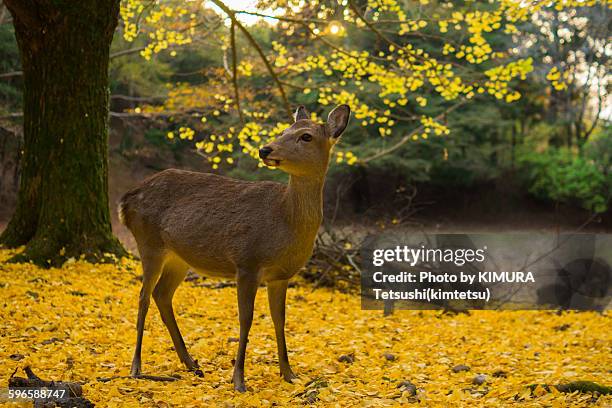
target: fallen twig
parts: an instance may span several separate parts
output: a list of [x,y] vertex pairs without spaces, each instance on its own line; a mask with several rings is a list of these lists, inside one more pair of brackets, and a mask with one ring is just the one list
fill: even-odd
[[164,382],[171,382],[176,381],[181,379],[181,377],[177,375],[171,376],[159,376],[142,374],[135,376],[115,376],[106,378],[102,377],[97,378],[97,381],[105,383],[113,380],[120,379],[138,379],[155,381]]
[[20,388],[34,388],[63,391],[60,396],[53,394],[45,398],[40,398],[34,399],[34,407],[57,406],[57,407],[86,408],[94,407],[94,403],[83,397],[82,385],[76,382],[54,381],[43,380],[35,374],[29,366],[25,366],[24,371],[28,378],[18,377],[14,376],[17,371],[16,369],[9,379],[8,384],[9,388],[19,389]]

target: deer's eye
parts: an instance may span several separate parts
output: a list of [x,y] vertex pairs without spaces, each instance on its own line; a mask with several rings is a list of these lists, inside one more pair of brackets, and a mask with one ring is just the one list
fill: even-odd
[[303,134],[300,138],[300,140],[307,142],[313,141],[312,140],[312,135],[308,134]]

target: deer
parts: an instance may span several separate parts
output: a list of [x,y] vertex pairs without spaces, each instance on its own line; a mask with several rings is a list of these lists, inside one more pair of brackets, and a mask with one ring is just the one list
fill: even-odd
[[232,379],[235,391],[245,392],[244,368],[248,337],[252,323],[256,293],[261,284],[266,283],[270,311],[275,331],[280,372],[284,380],[290,382],[297,377],[290,366],[285,338],[286,296],[289,281],[306,263],[312,254],[314,244],[323,216],[323,189],[332,150],[347,126],[351,113],[348,105],[340,105],[331,111],[325,123],[315,123],[302,105],[294,113],[294,122],[274,140],[259,149],[258,155],[266,166],[288,173],[289,183],[239,180],[216,174],[170,169],[155,174],[124,194],[118,205],[119,220],[133,233],[142,265],[143,276],[138,305],[136,344],[130,372],[131,377],[141,377],[141,356],[144,325],[152,296],[180,360],[191,371],[200,372],[198,363],[188,352],[176,320],[173,308],[173,295],[190,270],[208,277],[236,280],[238,306],[239,338]]

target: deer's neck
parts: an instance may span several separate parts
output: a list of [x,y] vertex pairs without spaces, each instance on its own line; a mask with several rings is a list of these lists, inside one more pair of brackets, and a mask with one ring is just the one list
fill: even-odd
[[323,202],[323,189],[325,176],[324,174],[319,177],[307,177],[291,176],[285,193],[284,202],[289,223],[302,239],[310,240],[314,238],[322,220]]

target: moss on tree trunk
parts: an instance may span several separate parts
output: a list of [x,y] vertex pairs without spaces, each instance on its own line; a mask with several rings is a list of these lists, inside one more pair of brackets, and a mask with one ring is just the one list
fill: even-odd
[[106,254],[124,255],[125,251],[112,233],[108,203],[108,118],[109,110],[108,69],[110,45],[117,22],[119,6],[119,0],[88,0],[77,2],[30,0],[6,0],[5,4],[13,16],[16,36],[21,56],[24,86],[24,145],[17,208],[0,241],[10,248],[26,244],[26,249],[14,260],[30,260],[42,265],[56,265],[71,257],[83,256],[93,260],[102,260]]

